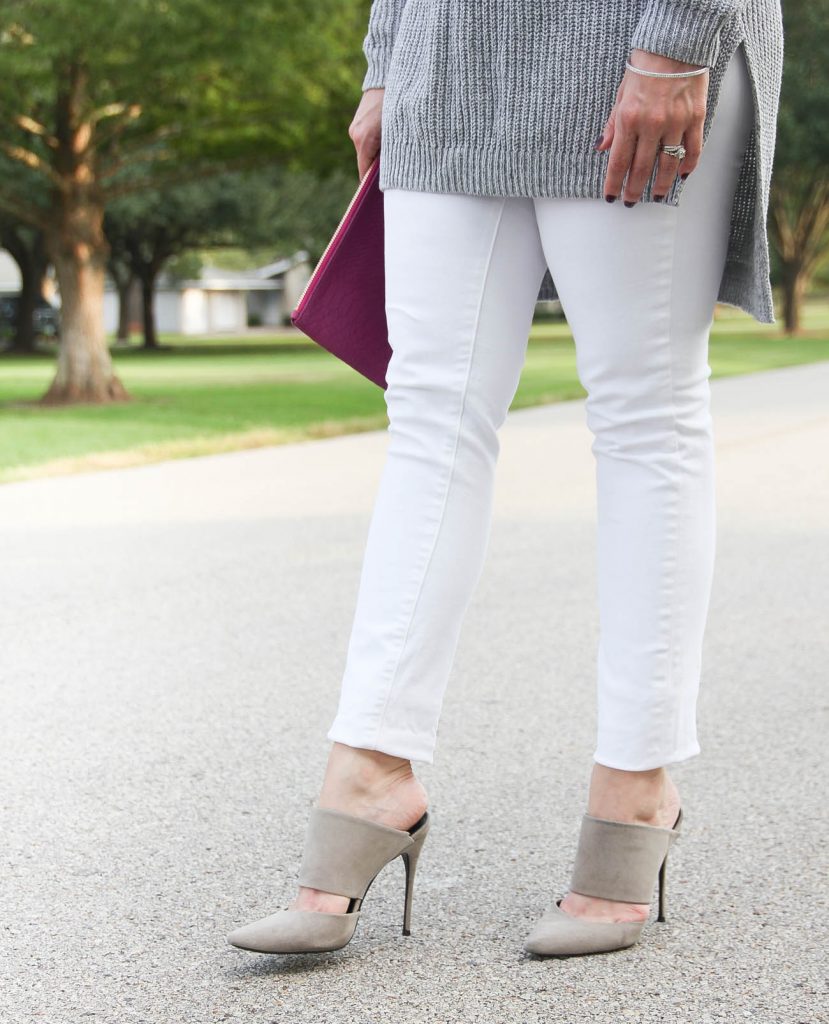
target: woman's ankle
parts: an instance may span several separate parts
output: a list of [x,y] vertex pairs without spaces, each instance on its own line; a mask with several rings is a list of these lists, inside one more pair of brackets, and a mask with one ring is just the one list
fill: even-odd
[[352,747],[335,741],[330,751],[322,790],[346,788],[354,792],[370,792],[388,785],[397,780],[409,778],[413,775],[411,761],[376,750]]
[[665,768],[658,768],[646,771],[627,771],[608,767],[595,762],[592,770],[588,803],[588,813],[597,817],[643,824],[660,824],[666,813],[675,801],[676,789]]
[[331,749],[319,801],[321,807],[333,808],[387,822],[402,821],[408,826],[426,809],[427,800],[425,790],[414,774],[409,760],[377,751],[334,743]]

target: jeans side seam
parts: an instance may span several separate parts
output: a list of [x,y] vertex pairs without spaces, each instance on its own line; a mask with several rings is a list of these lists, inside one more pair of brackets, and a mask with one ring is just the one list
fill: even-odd
[[507,197],[502,197],[490,244],[476,309],[469,355],[467,362],[460,410],[458,416],[451,462],[446,482],[442,504],[431,547],[422,572],[406,628],[388,684],[388,689],[375,733],[377,737],[382,733],[386,714],[395,685],[397,671],[413,624],[431,562],[439,540],[454,476],[467,396],[480,325],[480,314],[492,264],[493,251],[499,234]]
[[672,729],[671,744],[673,751],[677,746],[682,694],[670,689],[674,677],[679,675],[674,671],[675,637],[677,619],[676,602],[679,594],[678,579],[680,564],[678,553],[680,549],[682,517],[681,513],[683,481],[682,468],[682,448],[679,438],[679,426],[677,414],[674,368],[674,292],[676,268],[675,261],[678,227],[678,213],[674,213],[672,220],[670,282],[667,305],[668,315],[668,338],[670,397],[677,462],[678,476],[675,492],[675,505],[674,509],[675,529],[672,566],[671,570],[673,582],[668,605],[669,611],[667,670],[668,688],[663,696],[663,701],[673,695]]

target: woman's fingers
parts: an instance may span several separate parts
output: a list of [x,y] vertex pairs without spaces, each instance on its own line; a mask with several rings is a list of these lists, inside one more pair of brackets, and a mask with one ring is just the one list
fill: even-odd
[[355,147],[358,165],[358,177],[362,179],[381,148],[382,108],[385,90],[381,88],[371,88],[364,92],[348,130],[349,135]]
[[601,133],[595,144],[595,149],[600,152],[606,151],[612,144],[615,132],[616,111],[624,90],[624,78],[617,91],[616,99],[613,107]]
[[653,172],[655,162],[658,153],[659,139],[652,136],[641,135],[637,138],[634,155],[629,168],[622,196],[625,205],[633,205],[640,200],[645,187]]
[[[652,190],[653,197],[664,197],[678,173],[687,174],[696,167],[701,153],[702,128],[690,127],[684,134],[681,127],[667,126],[662,137],[655,135],[652,122],[644,122],[637,133],[635,125],[616,117],[604,188],[605,198],[620,197],[629,205],[640,201],[656,165],[656,173]],[[682,161],[661,151],[662,143],[685,146],[686,156]],[[607,138],[603,145],[597,148],[601,151],[607,148]]]
[[657,161],[657,172],[652,191],[655,200],[663,199],[672,185],[676,177],[679,164],[678,158],[660,151]]
[[[679,170],[680,162],[679,158],[659,150],[657,160],[657,170],[652,191],[654,198],[663,198],[673,183]],[[659,145],[685,145],[684,139],[680,131],[674,129],[666,132]]]
[[636,149],[636,137],[628,130],[619,124],[617,118],[614,134],[610,148],[604,190],[605,199],[610,202],[618,199],[621,194],[625,177],[633,160]]
[[681,162],[678,168],[678,173],[684,177],[696,168],[702,151],[702,145],[704,118],[704,112],[695,118],[685,132],[684,144],[686,151],[685,157]]

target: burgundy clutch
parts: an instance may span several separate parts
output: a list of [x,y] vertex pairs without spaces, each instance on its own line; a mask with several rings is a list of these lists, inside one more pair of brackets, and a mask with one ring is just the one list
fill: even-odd
[[340,222],[307,283],[291,315],[291,323],[314,341],[379,386],[386,388],[386,372],[392,352],[388,339],[385,304],[383,193],[379,188],[379,153],[363,177]]

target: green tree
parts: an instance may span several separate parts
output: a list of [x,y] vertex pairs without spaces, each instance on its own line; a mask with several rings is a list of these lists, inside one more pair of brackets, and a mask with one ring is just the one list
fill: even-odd
[[120,197],[233,168],[278,161],[290,166],[334,167],[347,153],[346,127],[358,93],[362,58],[359,46],[366,13],[361,3],[323,0],[310,4],[273,0],[235,6],[219,0],[6,0],[0,8],[0,209],[43,231],[62,295],[62,328],[57,370],[44,402],[109,401],[129,398],[113,369],[103,327],[103,296],[108,247],[103,225],[107,204]]
[[829,250],[829,80],[826,73],[826,56],[829,51],[829,2],[824,0],[787,0],[783,6],[785,37],[784,71],[770,203],[769,232],[777,263],[783,300],[784,331],[792,335],[799,330],[802,301],[813,274]]
[[283,166],[272,166],[239,175],[235,193],[238,201],[238,244],[247,247],[270,247],[275,255],[305,248],[312,262],[316,262],[322,254],[359,183],[356,155],[349,139],[350,153],[335,169],[324,175],[309,169],[292,171]]
[[141,192],[113,201],[107,210],[103,227],[110,247],[110,273],[117,282],[137,278],[141,287],[145,348],[157,348],[158,344],[154,313],[154,297],[158,277],[171,259],[195,248],[237,244],[237,228],[246,214],[240,208],[240,174],[223,174],[201,182],[170,186],[162,192]]

